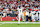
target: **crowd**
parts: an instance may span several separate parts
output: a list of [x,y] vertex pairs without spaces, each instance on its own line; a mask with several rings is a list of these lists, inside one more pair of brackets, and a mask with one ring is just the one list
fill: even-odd
[[[20,6],[23,10],[24,16],[24,20],[28,21],[30,18],[30,22],[32,19],[32,21],[36,19],[33,18],[36,17],[37,22],[39,20],[40,10],[40,0],[34,0],[36,1],[32,0],[9,0],[11,1],[7,0],[9,1],[5,0],[0,0],[0,16],[4,17],[8,16],[13,17],[13,15],[16,16],[19,14],[18,10],[18,6],[20,9]],[[26,12],[26,16],[25,14]],[[27,20],[26,18],[27,16]],[[37,13],[38,13],[38,14],[37,15]],[[32,17],[31,18],[31,16],[32,16]]]

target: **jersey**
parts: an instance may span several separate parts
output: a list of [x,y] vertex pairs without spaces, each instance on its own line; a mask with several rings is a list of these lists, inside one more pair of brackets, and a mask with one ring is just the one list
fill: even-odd
[[39,19],[40,17],[40,11],[38,11],[39,13]]
[[23,13],[23,9],[19,8],[17,9],[19,13],[19,14]]
[[38,17],[38,12],[34,12],[36,13],[36,17]]
[[36,14],[35,13],[35,11],[31,11],[32,15]]
[[36,11],[31,11],[32,15],[32,19],[34,19],[35,15],[34,16],[35,12]]

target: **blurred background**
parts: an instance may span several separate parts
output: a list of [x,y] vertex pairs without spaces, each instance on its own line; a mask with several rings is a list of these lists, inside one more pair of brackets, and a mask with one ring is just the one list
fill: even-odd
[[[32,21],[32,22],[36,21],[40,21],[40,0],[0,0],[0,22],[2,17],[2,21],[15,21],[13,20],[17,21],[18,19],[18,9],[17,11],[18,7],[22,7],[24,15],[24,18],[20,18],[21,21],[25,20],[23,21]],[[25,15],[25,13],[26,13],[26,14]],[[27,13],[28,13],[28,14],[27,15]]]

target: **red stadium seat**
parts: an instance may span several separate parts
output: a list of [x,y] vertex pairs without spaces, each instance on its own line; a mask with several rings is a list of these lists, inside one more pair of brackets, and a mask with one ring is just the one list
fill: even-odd
[[[16,17],[12,17],[6,16],[8,17],[4,17],[3,16],[2,21],[12,21],[12,19],[16,19],[14,20],[17,21],[17,18]],[[22,21],[22,18],[19,20]],[[1,22],[1,18],[0,20]]]

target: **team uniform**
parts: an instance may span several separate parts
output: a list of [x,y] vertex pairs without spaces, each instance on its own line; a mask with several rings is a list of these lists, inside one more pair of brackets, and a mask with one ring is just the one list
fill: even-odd
[[40,21],[40,10],[39,12],[39,23]]
[[36,11],[31,11],[32,15],[31,17],[33,18],[31,19],[35,21],[35,14],[34,16],[35,12]]
[[38,12],[34,11],[32,13],[32,18],[34,21],[38,21]]
[[19,13],[18,12],[18,17],[20,18],[19,21],[22,17],[23,22],[24,20],[24,19],[23,15],[24,17],[23,13],[23,9],[21,8],[19,8],[17,9]]
[[36,13],[35,17],[37,18],[35,18],[37,22],[38,20],[38,12],[34,12]]

